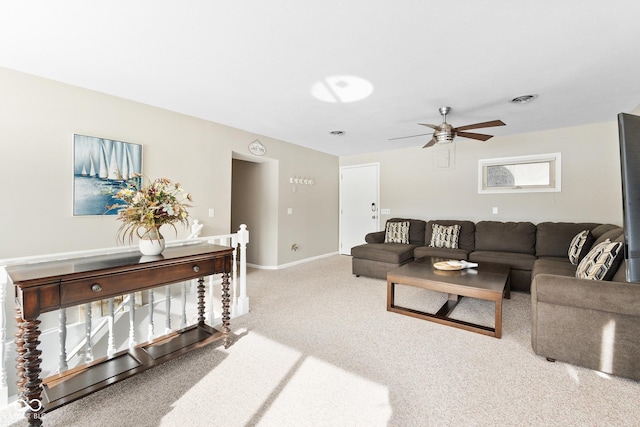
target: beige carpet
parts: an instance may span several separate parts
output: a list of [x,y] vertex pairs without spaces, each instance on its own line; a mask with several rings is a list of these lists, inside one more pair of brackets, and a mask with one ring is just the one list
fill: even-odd
[[[336,256],[278,271],[250,270],[247,280],[252,313],[232,321],[232,329],[239,339],[228,349],[207,347],[45,415],[45,426],[447,426],[487,425],[492,426],[606,426],[640,425],[640,383],[561,363],[550,363],[531,352],[529,295],[515,293],[504,304],[503,338],[499,340],[386,311],[386,282],[379,280],[353,277],[350,272],[350,257]],[[459,318],[493,324],[493,304],[464,298],[454,313]],[[437,307],[443,295],[404,287],[399,289],[398,302],[418,308]],[[0,413],[6,426],[16,419],[7,408]]]

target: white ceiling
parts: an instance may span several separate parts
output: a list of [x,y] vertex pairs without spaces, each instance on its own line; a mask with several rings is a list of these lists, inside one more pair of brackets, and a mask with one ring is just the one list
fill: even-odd
[[[618,112],[628,112],[640,105],[640,0],[558,0],[554,1],[472,0],[333,0],[299,1],[287,0],[85,1],[1,1],[0,6],[0,66],[21,71],[187,114],[337,155],[346,155],[424,145],[430,136],[388,142],[389,138],[426,132],[417,122],[440,124],[439,106],[454,107],[447,120],[456,126],[501,118],[508,126],[478,130],[496,136],[616,120]],[[312,88],[316,82],[333,89],[332,98],[344,100],[357,85],[347,79],[331,80],[335,76],[353,76],[371,84],[371,95],[356,102],[326,102],[313,97]],[[508,104],[509,98],[532,93],[541,95],[532,103],[521,105]],[[457,144],[491,144],[458,138]],[[336,129],[347,132],[339,138],[328,133]]]

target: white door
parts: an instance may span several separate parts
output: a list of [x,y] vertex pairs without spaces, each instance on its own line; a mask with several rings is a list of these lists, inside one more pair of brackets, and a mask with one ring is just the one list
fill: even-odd
[[350,255],[352,247],[365,243],[365,234],[379,230],[379,164],[366,164],[355,166],[344,166],[340,170],[340,253]]

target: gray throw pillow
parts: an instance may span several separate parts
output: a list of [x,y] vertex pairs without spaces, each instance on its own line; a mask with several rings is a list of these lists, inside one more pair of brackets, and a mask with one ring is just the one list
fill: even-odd
[[408,220],[407,222],[387,222],[385,232],[385,243],[396,243],[409,244],[409,224]]
[[623,254],[623,249],[622,242],[611,242],[608,238],[607,240],[594,246],[578,265],[576,272],[576,278],[595,280],[610,280],[616,272],[622,260]]
[[568,251],[568,257],[570,262],[574,265],[578,265],[581,260],[587,255],[595,239],[594,238],[590,230],[583,230],[574,237],[571,242]]
[[456,224],[456,225],[447,226],[436,224],[432,224],[432,233],[431,240],[429,246],[436,248],[444,248],[457,249],[459,240],[460,226]]

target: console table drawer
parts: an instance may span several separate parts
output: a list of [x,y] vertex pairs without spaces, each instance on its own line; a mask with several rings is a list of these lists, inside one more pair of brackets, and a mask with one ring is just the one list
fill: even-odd
[[193,262],[177,265],[159,266],[133,272],[125,272],[99,276],[93,278],[62,282],[60,288],[60,303],[63,308],[97,300],[134,292],[164,284],[168,284],[180,281],[207,276],[222,271],[216,267],[217,262],[207,261],[209,262]]

